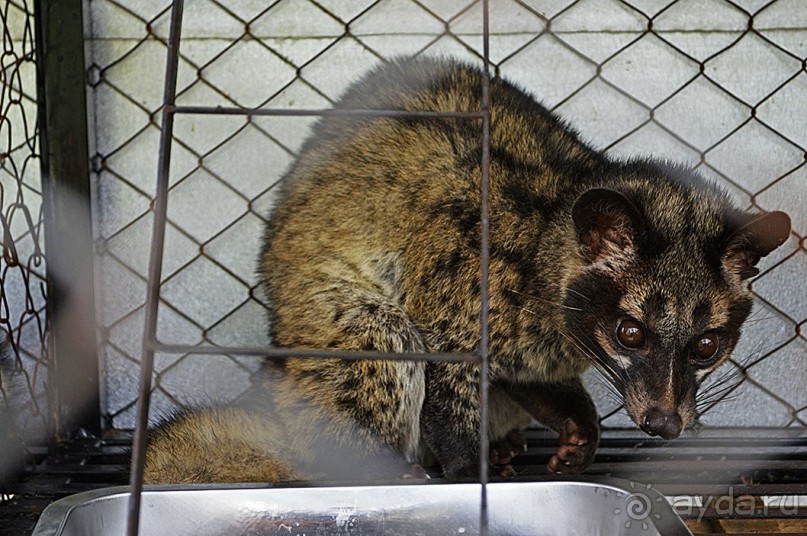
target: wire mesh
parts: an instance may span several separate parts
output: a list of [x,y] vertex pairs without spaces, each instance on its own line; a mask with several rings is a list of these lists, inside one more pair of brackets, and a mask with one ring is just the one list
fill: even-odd
[[[490,55],[492,74],[514,79],[579,128],[595,144],[618,156],[648,152],[688,162],[727,188],[742,206],[787,211],[794,219],[794,234],[787,245],[765,262],[762,274],[752,283],[758,309],[729,368],[740,381],[718,396],[705,422],[712,425],[807,427],[807,395],[803,389],[807,300],[805,287],[807,211],[807,140],[803,126],[807,116],[807,14],[794,0],[598,0],[505,0],[492,6]],[[444,54],[478,62],[482,59],[481,2],[466,0],[280,0],[266,3],[204,0],[191,4],[178,70],[178,124],[175,132],[161,297],[156,337],[169,343],[156,355],[153,396],[157,412],[192,406],[201,399],[229,400],[247,387],[266,339],[261,299],[253,272],[260,229],[282,171],[295,156],[315,114],[330,107],[351,79],[376,63],[397,55]],[[102,259],[98,285],[102,293],[99,325],[105,353],[105,407],[109,428],[133,427],[147,280],[147,265],[160,115],[161,62],[165,59],[170,4],[88,0],[90,58],[87,79],[94,106],[97,243]],[[3,25],[0,108],[0,220],[3,224],[0,325],[25,397],[18,430],[26,438],[48,429],[47,395],[46,298],[37,133],[33,12],[28,0],[8,0],[0,9]],[[218,105],[217,114],[244,106],[282,108],[283,114],[204,118],[197,113]],[[605,427],[628,425],[614,405],[598,400]],[[200,223],[198,208],[213,200],[221,209]],[[3,370],[3,407],[7,403],[8,368]],[[212,299],[201,299],[213,284],[218,289]]]
[[3,236],[3,250],[0,259],[0,335],[2,350],[0,357],[0,417],[4,435],[3,455],[9,455],[8,444],[42,441],[48,429],[46,318],[47,297],[43,232],[42,199],[37,121],[36,57],[33,8],[28,2],[12,0],[0,7],[3,48],[0,64],[0,218]]
[[[577,1],[497,2],[491,17],[491,74],[515,79],[582,131],[593,142],[616,156],[650,152],[690,164],[728,189],[741,206],[788,211],[795,220],[791,242],[766,261],[753,286],[758,308],[729,367],[741,382],[716,398],[704,421],[711,426],[804,426],[807,403],[801,386],[800,359],[805,352],[804,268],[805,138],[799,122],[804,115],[806,22],[789,2],[676,1],[663,3]],[[312,122],[308,113],[329,107],[354,76],[395,55],[446,54],[479,63],[481,56],[480,2],[371,1],[337,2],[299,0],[257,5],[212,1],[189,6],[178,67],[177,110],[188,112],[214,107],[232,111],[245,106],[275,109],[250,116],[179,115],[175,129],[158,338],[184,352],[157,356],[154,389],[155,414],[193,405],[202,399],[228,400],[247,388],[258,361],[230,353],[198,363],[191,348],[198,345],[258,347],[267,343],[254,267],[261,226],[282,171],[294,157]],[[152,66],[165,55],[167,8],[154,13],[141,6],[106,1],[90,3],[94,24],[119,23],[94,43],[89,77],[96,103],[98,213],[105,308],[101,319],[109,377],[106,409],[112,427],[132,428],[136,391],[132,378],[139,362],[139,335],[142,331],[151,200],[154,189],[145,159],[155,162],[159,103]],[[623,412],[600,396],[598,401],[605,427],[631,426]],[[723,398],[738,395],[739,403],[721,404]]]

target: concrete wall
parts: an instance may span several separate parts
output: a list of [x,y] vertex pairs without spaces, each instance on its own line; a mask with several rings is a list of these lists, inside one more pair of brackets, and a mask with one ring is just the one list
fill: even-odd
[[[728,189],[741,206],[789,211],[800,238],[807,232],[807,72],[807,11],[798,0],[759,1],[689,0],[673,1],[559,0],[491,1],[491,59],[499,75],[516,81],[579,129],[589,141],[615,155],[651,154],[690,164]],[[481,51],[481,4],[466,0],[287,0],[278,2],[192,0],[187,2],[179,71],[179,104],[327,108],[353,79],[385,58],[419,53],[448,55],[479,62]],[[159,336],[164,343],[251,345],[268,343],[254,274],[262,217],[272,202],[272,190],[308,133],[312,119],[179,116],[176,123]],[[168,28],[168,3],[163,0],[87,0],[87,48],[95,140],[96,225],[101,258],[99,279],[100,325],[104,343],[105,405],[115,427],[132,426],[145,293],[151,222],[148,208],[155,185],[159,120]],[[738,397],[706,415],[706,424],[788,426],[796,416],[807,421],[804,361],[807,345],[796,327],[807,319],[806,253],[796,237],[764,263],[765,273],[752,285],[760,300],[735,359],[753,364]],[[195,358],[167,355],[158,357],[155,413],[200,403],[227,401],[247,387],[257,361],[224,356]],[[604,414],[615,408],[593,381]],[[611,426],[629,425],[623,414],[605,420]]]

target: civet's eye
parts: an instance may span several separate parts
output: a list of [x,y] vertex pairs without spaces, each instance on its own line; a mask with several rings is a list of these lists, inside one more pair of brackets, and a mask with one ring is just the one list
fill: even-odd
[[717,334],[713,331],[708,331],[696,339],[694,346],[694,352],[696,357],[701,360],[708,360],[714,357],[717,353],[719,349],[719,339]]
[[644,328],[636,321],[630,319],[626,319],[621,321],[617,329],[617,338],[620,344],[626,348],[633,349],[641,347],[645,341],[645,337]]

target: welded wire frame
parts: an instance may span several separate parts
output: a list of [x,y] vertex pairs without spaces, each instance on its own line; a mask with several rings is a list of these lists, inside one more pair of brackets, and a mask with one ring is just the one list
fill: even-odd
[[[490,102],[489,15],[488,0],[482,0],[483,72],[480,110],[471,112],[408,112],[396,110],[297,110],[175,106],[179,52],[184,0],[173,0],[166,67],[156,195],[153,206],[154,219],[149,266],[145,321],[135,427],[133,439],[127,529],[127,536],[137,536],[138,532],[143,482],[150,396],[155,352],[248,355],[277,358],[301,357],[316,358],[409,360],[465,362],[479,363],[480,368],[480,424],[479,481],[481,485],[480,506],[480,534],[487,535],[489,531],[487,491],[489,448],[488,436],[489,294],[489,234]],[[156,338],[160,288],[167,215],[167,203],[174,116],[178,114],[221,114],[287,116],[309,116],[342,115],[373,117],[420,117],[462,120],[481,120],[481,177],[480,314],[480,341],[476,352],[470,354],[450,353],[408,354],[368,351],[350,351],[265,348],[208,347],[161,344]]]

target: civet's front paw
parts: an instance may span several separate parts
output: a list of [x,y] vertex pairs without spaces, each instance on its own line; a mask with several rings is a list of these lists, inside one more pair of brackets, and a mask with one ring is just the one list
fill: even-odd
[[597,423],[588,423],[580,425],[571,419],[566,419],[563,430],[559,433],[559,446],[555,454],[547,464],[547,468],[550,473],[561,474],[576,474],[582,472],[592,461],[597,448],[599,437],[599,429]]

